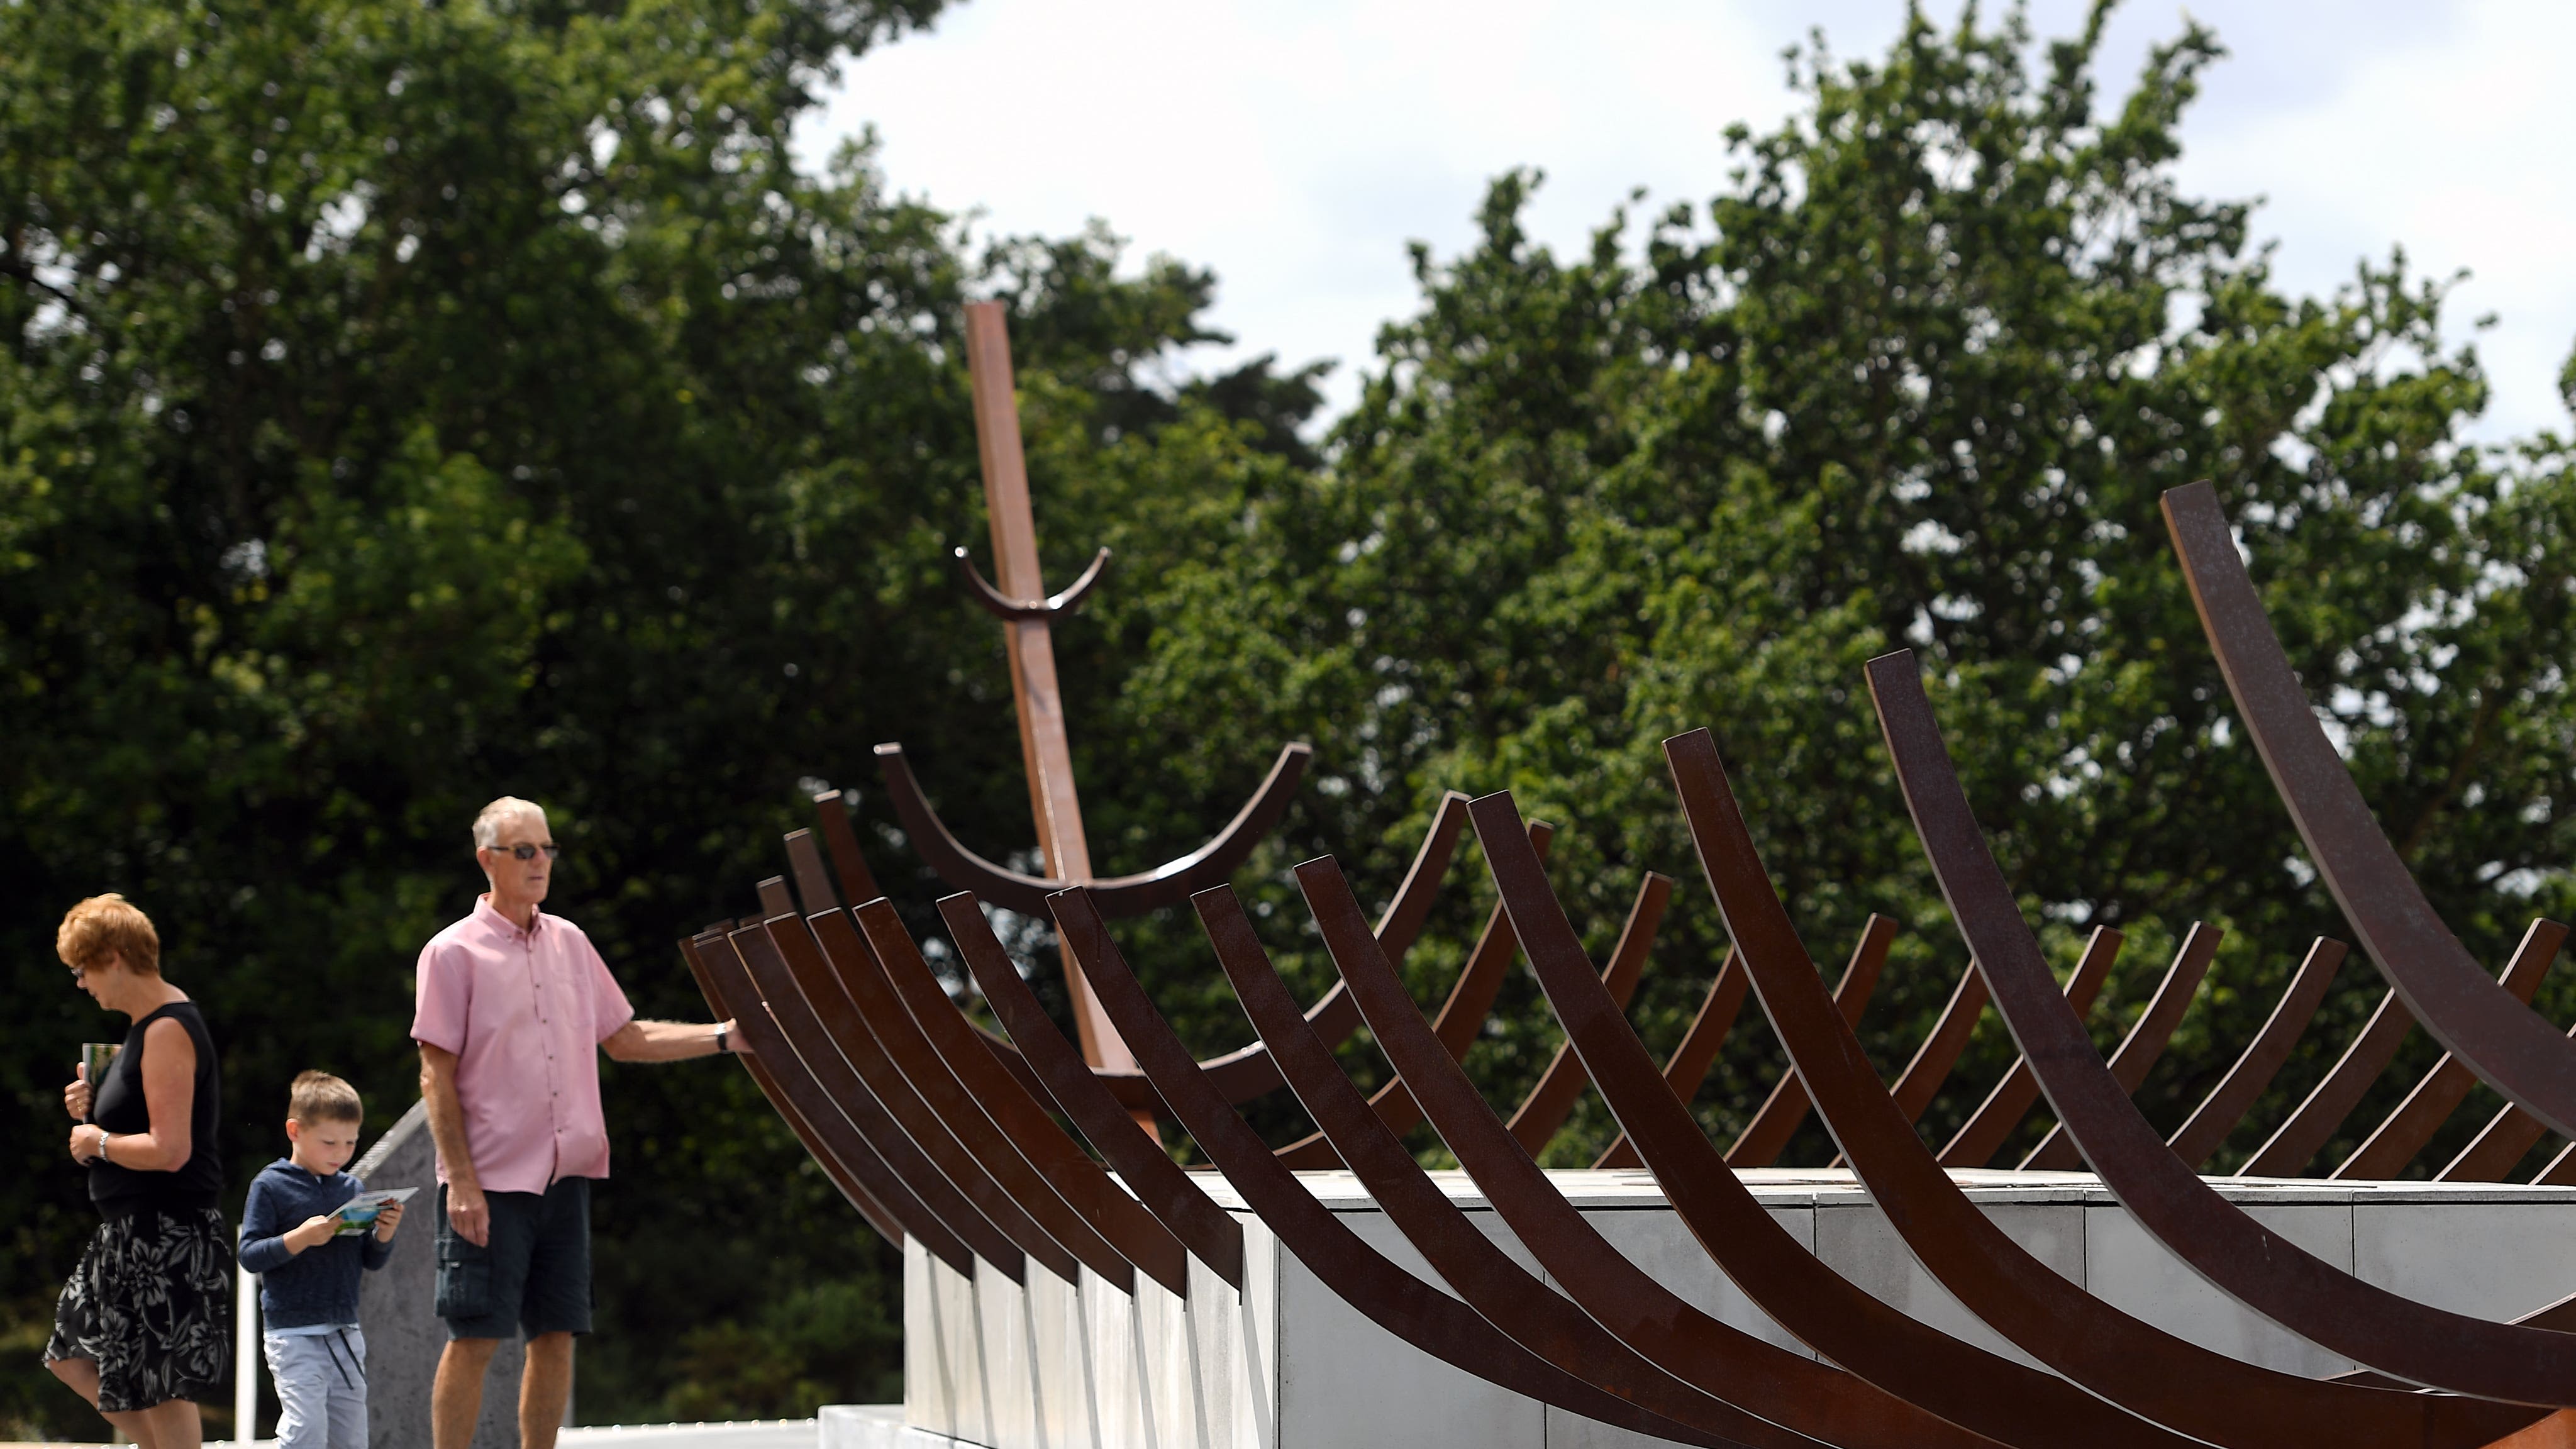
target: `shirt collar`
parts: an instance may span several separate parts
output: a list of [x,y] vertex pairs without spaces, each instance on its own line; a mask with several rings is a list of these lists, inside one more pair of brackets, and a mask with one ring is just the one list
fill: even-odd
[[524,931],[495,908],[488,893],[478,896],[474,914],[489,929],[497,930],[513,937],[532,936],[543,929],[545,917],[541,907],[533,907],[529,929]]

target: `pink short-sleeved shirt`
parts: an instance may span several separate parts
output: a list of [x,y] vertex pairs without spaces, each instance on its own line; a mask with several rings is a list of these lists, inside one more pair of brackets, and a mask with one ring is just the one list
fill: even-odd
[[[479,898],[471,914],[435,935],[419,956],[413,1039],[454,1053],[468,1151],[481,1186],[487,1191],[543,1192],[559,1177],[607,1178],[610,1156],[599,1092],[596,1050],[633,1018],[633,1011],[596,950],[576,925],[538,911],[525,931],[491,907],[488,897]],[[439,1162],[438,1179],[448,1181],[447,1163]]]

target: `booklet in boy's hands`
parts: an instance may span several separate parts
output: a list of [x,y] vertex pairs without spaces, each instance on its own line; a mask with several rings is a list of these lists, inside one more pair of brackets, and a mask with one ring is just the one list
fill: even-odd
[[388,1204],[402,1204],[416,1192],[415,1188],[363,1191],[336,1210],[342,1221],[335,1230],[334,1236],[352,1235],[370,1231],[382,1208]]

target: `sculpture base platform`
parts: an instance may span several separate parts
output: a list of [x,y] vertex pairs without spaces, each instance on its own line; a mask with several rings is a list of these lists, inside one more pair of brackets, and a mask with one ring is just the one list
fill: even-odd
[[[1246,1282],[1240,1295],[1194,1261],[1188,1300],[1142,1281],[1133,1299],[1087,1274],[1078,1288],[1033,1268],[1021,1286],[984,1267],[971,1281],[911,1245],[906,1250],[906,1399],[900,1421],[882,1409],[825,1411],[821,1449],[1306,1449],[1310,1446],[1402,1444],[1418,1449],[1586,1449],[1648,1442],[1562,1413],[1440,1363],[1360,1317],[1287,1253],[1216,1175],[1202,1180],[1246,1227]],[[2306,1250],[2405,1296],[2478,1317],[2509,1319],[2576,1291],[2576,1188],[2220,1179],[2219,1189]],[[2096,1296],[2174,1333],[2244,1360],[2312,1377],[2357,1367],[2229,1301],[2139,1228],[2091,1174],[1964,1171],[1953,1175],[1996,1223],[2031,1253]],[[1741,1175],[1787,1231],[1855,1284],[1919,1320],[2026,1363],[2030,1359],[1979,1323],[1924,1271],[1847,1171],[1775,1169]],[[1804,1353],[1717,1270],[1642,1171],[1551,1172],[1562,1192],[1632,1259],[1713,1315]],[[1439,1281],[1348,1173],[1311,1173],[1300,1178],[1366,1242],[1436,1286]],[[1536,1266],[1461,1172],[1434,1174],[1446,1192],[1521,1263]]]

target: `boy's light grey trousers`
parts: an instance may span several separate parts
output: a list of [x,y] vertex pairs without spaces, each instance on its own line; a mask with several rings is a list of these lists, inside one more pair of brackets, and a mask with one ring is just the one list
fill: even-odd
[[263,1333],[265,1356],[281,1409],[277,1430],[279,1449],[367,1449],[369,1439],[364,1335],[356,1326],[346,1326],[315,1333]]

